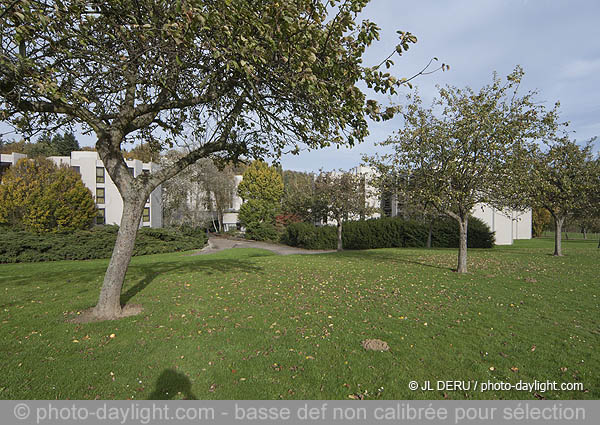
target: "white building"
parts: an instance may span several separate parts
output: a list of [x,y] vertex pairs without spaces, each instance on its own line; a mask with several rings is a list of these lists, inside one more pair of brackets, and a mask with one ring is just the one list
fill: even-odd
[[[55,156],[47,158],[58,165],[67,165],[79,173],[85,186],[91,191],[95,199],[99,214],[97,218],[97,224],[120,224],[123,207],[122,198],[116,186],[105,169],[103,163],[96,152],[90,151],[73,151],[70,156]],[[162,215],[161,186],[159,186],[151,194],[145,206],[143,216],[140,223],[140,227],[162,227]],[[154,163],[144,163],[139,160],[126,160],[127,165],[134,178],[142,173],[156,171],[159,167]],[[21,158],[26,158],[26,155],[15,153],[9,155],[1,154],[0,173],[5,169],[14,164]]]
[[0,154],[0,183],[4,174],[8,168],[16,164],[18,160],[28,157],[26,155],[18,153],[13,153],[9,154]]
[[239,221],[239,214],[240,208],[243,202],[242,198],[238,195],[237,188],[239,184],[242,180],[242,175],[234,175],[235,185],[231,202],[230,208],[225,211],[223,215],[223,225],[224,231],[242,229]]
[[478,204],[472,212],[473,216],[482,220],[489,226],[491,231],[495,232],[496,245],[511,245],[515,240],[532,238],[532,210],[530,209],[524,212],[520,212],[508,209],[501,211],[484,204]]

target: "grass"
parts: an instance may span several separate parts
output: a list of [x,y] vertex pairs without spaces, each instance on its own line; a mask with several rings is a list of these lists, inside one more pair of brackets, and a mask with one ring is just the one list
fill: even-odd
[[[112,322],[73,324],[64,319],[95,304],[107,260],[0,265],[1,369],[0,398],[7,399],[256,399],[362,399],[533,399],[534,393],[513,391],[409,391],[409,381],[462,380],[520,382],[547,381],[584,383],[584,391],[538,391],[538,395],[550,399],[600,399],[600,323],[598,267],[600,256],[596,241],[564,241],[565,258],[552,258],[552,240],[517,241],[514,246],[469,251],[470,273],[461,276],[452,271],[456,260],[456,250],[388,249],[302,256],[278,256],[258,249],[237,249],[204,256],[190,256],[180,253],[154,255],[134,258],[128,273],[122,301],[142,304],[145,310],[141,315]],[[391,346],[390,352],[364,351],[360,344],[365,338],[380,338]]]
[[[563,230],[561,239],[563,240],[580,239],[584,239],[584,234],[581,232],[572,232]],[[585,235],[587,238],[587,240],[596,240],[597,243],[600,236],[600,233],[594,232],[589,232]],[[542,231],[542,238],[550,238],[554,239],[555,235],[555,231]]]

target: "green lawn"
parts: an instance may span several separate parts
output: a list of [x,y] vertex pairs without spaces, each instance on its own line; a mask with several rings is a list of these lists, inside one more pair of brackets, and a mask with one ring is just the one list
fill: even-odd
[[[134,399],[160,398],[237,399],[344,399],[359,394],[367,399],[449,398],[454,399],[533,399],[534,393],[511,391],[409,391],[408,381],[466,380],[519,382],[548,381],[584,383],[585,391],[548,391],[540,394],[549,399],[600,399],[600,252],[595,241],[564,241],[565,258],[552,258],[552,240],[518,241],[514,246],[469,251],[470,273],[461,276],[452,271],[456,261],[456,250],[388,249],[301,256],[279,256],[257,249],[237,249],[207,256],[189,256],[182,252],[133,258],[122,300],[144,305],[143,314],[113,322],[70,324],[64,319],[95,304],[107,260],[0,265],[1,316],[0,399]],[[368,337],[386,340],[392,349],[388,352],[364,351],[360,342]]]

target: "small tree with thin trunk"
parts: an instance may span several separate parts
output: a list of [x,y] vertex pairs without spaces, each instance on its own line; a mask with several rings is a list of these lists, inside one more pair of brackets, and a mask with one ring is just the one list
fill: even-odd
[[[223,218],[225,211],[231,207],[235,189],[235,180],[231,165],[225,165],[221,171],[211,159],[203,158],[164,183],[162,192],[164,221],[168,225],[210,226],[211,222],[218,231],[223,231]],[[161,160],[161,165],[167,166],[185,155],[184,153],[176,151],[170,151]]]
[[[77,124],[97,137],[96,150],[123,199],[123,213],[116,243],[93,316],[98,319],[112,319],[122,316],[120,296],[146,200],[156,187],[202,157],[216,156],[226,158],[275,156],[288,151],[298,153],[302,147],[314,148],[360,142],[368,133],[367,117],[386,120],[396,113],[395,107],[383,108],[374,100],[368,100],[357,84],[361,81],[377,93],[393,93],[409,80],[396,78],[381,69],[391,66],[392,54],[376,66],[363,65],[364,50],[379,37],[379,28],[373,23],[356,19],[369,0],[306,0],[292,1],[271,0],[175,1],[155,0],[117,1],[75,0],[68,2],[17,0],[1,2],[0,18],[0,120],[8,122],[25,134]],[[126,144],[143,142],[162,151],[179,142],[189,147],[187,155],[156,172],[132,177],[122,155]],[[411,33],[399,32],[400,42],[393,53],[401,53],[417,40]]]
[[538,148],[532,154],[532,170],[527,182],[532,204],[545,208],[550,212],[555,226],[555,241],[554,256],[562,256],[562,229],[566,219],[576,213],[583,214],[585,210],[590,214],[599,207],[594,201],[594,194],[598,189],[599,179],[598,162],[594,160],[590,141],[586,146],[580,146],[575,142],[564,136],[552,142],[546,152]]
[[554,112],[545,113],[544,109],[532,101],[533,92],[519,96],[518,87],[524,72],[518,67],[503,83],[495,74],[492,84],[486,86],[477,92],[469,88],[448,87],[439,89],[439,98],[435,100],[431,108],[425,108],[418,96],[409,97],[409,102],[403,112],[405,127],[380,145],[392,148],[393,153],[379,157],[371,158],[370,162],[398,177],[397,181],[406,182],[399,189],[405,193],[408,202],[433,207],[442,214],[452,217],[458,222],[460,234],[457,272],[467,272],[467,233],[469,216],[477,204],[484,203],[501,209],[509,206],[516,207],[525,203],[521,191],[524,160],[527,146],[544,132],[549,123],[553,123]]
[[364,177],[350,172],[327,172],[321,171],[315,180],[315,206],[323,216],[336,221],[337,229],[337,250],[342,252],[343,248],[342,234],[343,228],[343,222],[352,219],[356,220],[360,218],[369,215],[372,211],[365,201],[368,197],[366,192],[367,190]]

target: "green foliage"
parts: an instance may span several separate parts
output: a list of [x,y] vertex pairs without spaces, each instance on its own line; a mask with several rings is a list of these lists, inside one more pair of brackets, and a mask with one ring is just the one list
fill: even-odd
[[[4,229],[0,234],[0,263],[32,262],[66,260],[82,260],[104,258],[110,258],[114,246],[119,226],[97,226],[90,230],[78,230],[66,233],[46,233],[42,234],[19,230]],[[166,229],[144,228],[140,229],[137,235],[135,244],[134,255],[142,255],[180,251],[184,251],[202,248],[206,243],[207,238],[204,229],[184,228],[178,229]]]
[[95,203],[91,193],[84,185],[78,173],[65,166],[58,167],[48,160],[41,158],[34,159],[22,159],[5,173],[0,190],[0,223],[7,223],[14,226],[22,226],[26,229],[41,232],[85,229],[90,227],[97,213]]
[[270,223],[262,222],[254,222],[246,227],[245,236],[248,239],[259,241],[275,241],[279,239],[279,234],[275,226]]
[[57,156],[69,156],[72,151],[80,150],[80,146],[73,133],[67,133],[61,134],[57,133],[51,137],[50,133],[44,133],[34,142],[28,142],[24,141],[5,143],[0,146],[0,153],[10,153],[14,152],[26,154],[30,158]]
[[133,148],[128,152],[123,150],[123,157],[127,159],[137,159],[143,162],[158,162],[160,159],[160,146],[156,147],[151,145],[148,143],[141,143]]
[[281,175],[275,167],[270,167],[265,163],[261,161],[255,161],[244,172],[242,181],[238,184],[238,193],[245,202],[240,208],[239,217],[240,221],[246,230],[246,237],[250,239],[259,240],[274,240],[278,238],[275,226],[276,222],[276,216],[280,210],[280,202],[283,195],[283,181]]
[[51,143],[53,147],[56,151],[58,156],[70,156],[71,152],[79,150],[80,146],[73,133],[64,133],[63,135],[57,134],[53,136]]
[[533,160],[532,172],[527,181],[531,202],[536,206],[545,208],[553,215],[563,219],[575,213],[585,216],[586,212],[592,217],[597,211],[597,193],[600,180],[600,164],[593,156],[591,142],[584,146],[579,145],[565,136],[552,142],[545,152],[537,148],[533,153]]
[[325,250],[335,249],[337,244],[337,233],[335,228],[331,226],[317,226],[307,223],[293,223],[286,227],[284,232],[281,237],[280,241],[286,245],[304,248],[306,249]]
[[263,240],[276,240],[278,236],[275,225],[276,216],[278,212],[278,205],[268,201],[257,199],[249,199],[240,207],[239,216],[240,221],[245,228],[246,238],[262,241]]
[[238,186],[238,193],[241,198],[245,200],[253,199],[257,199],[276,204],[280,202],[283,195],[283,181],[281,175],[275,167],[271,167],[263,161],[255,161],[244,171],[242,180]]
[[[19,0],[4,8],[0,37],[6,47],[0,58],[0,95],[7,107],[2,119],[26,132],[45,127],[70,123],[74,120],[101,136],[109,128],[119,128],[163,149],[173,145],[173,137],[184,136],[186,121],[196,120],[195,129],[217,128],[225,137],[216,137],[202,149],[203,157],[217,150],[235,157],[242,155],[263,156],[269,149],[279,154],[287,145],[297,152],[300,144],[316,147],[361,141],[368,133],[366,118],[391,119],[397,108],[381,108],[377,101],[369,100],[359,87],[361,80],[376,93],[395,94],[407,81],[382,70],[392,65],[393,56],[399,56],[418,40],[414,35],[399,30],[398,47],[391,46],[388,57],[380,64],[363,64],[365,50],[380,37],[376,23],[358,19],[368,0],[283,2],[274,0],[256,1],[247,0],[174,2],[170,1],[102,2],[92,4],[83,0],[75,0],[59,7],[52,3]],[[123,138],[121,134],[110,146],[118,151]],[[121,99],[114,98],[113,93],[129,93]],[[108,144],[99,144],[100,151],[107,151]],[[201,139],[211,131],[197,133]],[[233,126],[235,136],[227,140]]]
[[315,180],[315,191],[316,201],[313,206],[325,216],[340,223],[340,221],[368,215],[373,212],[366,202],[367,195],[365,182],[363,177],[350,172],[323,172],[322,170]]
[[[363,221],[350,221],[344,223],[342,236],[345,249],[365,249],[407,247],[425,247],[428,233],[428,224],[412,220],[405,220],[399,217],[375,219]],[[331,226],[318,227],[307,223],[293,223],[288,226],[280,241],[288,245],[310,249],[336,249],[336,229]],[[432,237],[432,247],[455,248],[459,246],[459,236],[458,223],[452,219],[439,219],[434,222]],[[467,241],[469,248],[492,248],[494,244],[494,236],[487,225],[477,218],[469,217]]]
[[546,209],[542,207],[532,209],[532,237],[541,237],[544,230],[546,230],[551,222],[551,216],[550,212]]
[[[449,218],[434,221],[432,239],[432,247],[453,248],[459,247],[459,229],[457,221]],[[493,248],[495,241],[494,234],[487,225],[481,220],[475,217],[469,217],[468,222],[467,244],[468,248]]]
[[282,175],[284,186],[284,191],[282,201],[282,211],[286,214],[297,216],[305,221],[317,221],[313,214],[314,188],[314,175],[311,173],[300,172],[291,170],[283,170]]
[[533,91],[522,95],[518,91],[520,82],[524,74],[522,68],[518,67],[507,78],[507,82],[502,81],[495,74],[492,82],[477,91],[470,88],[445,87],[439,89],[439,98],[434,100],[431,107],[424,107],[419,96],[409,96],[409,102],[404,112],[404,125],[396,134],[380,145],[393,148],[394,153],[380,157],[366,158],[385,176],[390,176],[392,181],[398,182],[394,188],[412,203],[428,209],[435,208],[439,213],[451,216],[458,220],[463,219],[480,202],[499,208],[525,206],[527,201],[523,187],[527,165],[525,152],[556,126],[556,109],[549,111],[533,100]]

